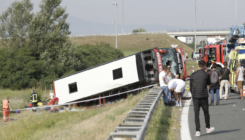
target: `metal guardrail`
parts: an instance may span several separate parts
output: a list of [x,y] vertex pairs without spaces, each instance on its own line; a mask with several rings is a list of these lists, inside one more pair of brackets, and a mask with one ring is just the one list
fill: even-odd
[[[196,31],[198,32],[203,31],[230,31],[229,28],[225,28],[223,29],[197,29]],[[182,29],[178,30],[179,29],[175,30],[167,30],[167,32],[194,32],[195,30],[193,29]]]
[[[167,34],[167,31],[157,31],[153,32],[144,32],[130,33],[125,33],[117,34],[118,36],[129,35],[145,34]],[[69,37],[79,37],[94,36],[116,36],[116,34],[85,34],[83,35],[69,35]]]
[[127,116],[119,126],[115,128],[114,132],[111,132],[109,138],[106,140],[120,140],[125,139],[138,140],[142,140],[144,139],[146,130],[149,123],[152,115],[156,107],[161,96],[162,89],[159,87],[158,86],[154,86],[138,104],[132,109]]
[[[129,33],[121,33],[117,34],[118,36],[129,35],[145,34],[167,34],[169,32],[194,32],[195,30],[193,29],[177,29],[173,30],[159,31],[145,32]],[[94,36],[116,36],[116,34],[82,34],[80,35],[69,35],[69,37],[79,37]],[[229,31],[229,29],[197,29],[196,31],[198,32],[201,31]]]

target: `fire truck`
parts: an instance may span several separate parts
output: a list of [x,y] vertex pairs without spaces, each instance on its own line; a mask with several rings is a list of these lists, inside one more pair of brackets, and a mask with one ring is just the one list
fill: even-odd
[[226,44],[224,40],[223,42],[218,44],[212,45],[206,45],[203,50],[202,57],[203,55],[202,60],[204,60],[205,61],[207,65],[206,66],[207,68],[211,68],[212,64],[215,63],[219,66],[218,67],[217,69],[221,69],[223,66],[224,62],[228,60],[228,57],[226,55],[227,51],[226,48]]

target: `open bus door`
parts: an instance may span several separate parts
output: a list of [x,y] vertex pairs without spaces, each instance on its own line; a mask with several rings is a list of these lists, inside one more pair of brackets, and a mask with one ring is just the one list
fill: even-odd
[[180,76],[182,80],[186,80],[184,79],[188,78],[187,75],[186,65],[184,53],[182,48],[177,48],[179,51],[181,58],[182,68]]

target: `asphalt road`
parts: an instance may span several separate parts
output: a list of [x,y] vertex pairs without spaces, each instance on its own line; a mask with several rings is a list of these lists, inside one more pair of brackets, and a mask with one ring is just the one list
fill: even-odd
[[[201,135],[200,137],[195,137],[195,135],[196,129],[195,131],[194,112],[193,103],[192,101],[189,110],[189,126],[191,138],[194,140],[245,140],[245,99],[241,100],[242,99],[238,99],[239,95],[235,93],[230,93],[228,100],[220,100],[220,106],[211,106],[209,107],[210,117],[210,122],[211,126],[215,127],[215,130],[211,133],[206,133],[205,123],[204,118],[203,110],[201,108],[200,111]],[[215,102],[216,100],[216,94],[215,96]],[[210,102],[210,97],[209,100]]]

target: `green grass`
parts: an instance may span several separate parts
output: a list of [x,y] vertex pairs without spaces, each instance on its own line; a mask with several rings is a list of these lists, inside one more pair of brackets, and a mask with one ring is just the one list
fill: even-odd
[[162,100],[160,100],[153,114],[150,122],[148,125],[147,132],[146,130],[145,140],[174,140],[179,139],[180,135],[180,131],[179,133],[180,127],[180,116],[181,110],[180,112],[179,108],[171,107],[165,107],[163,104]]
[[[180,41],[174,38],[172,38],[166,34],[143,34],[141,35],[132,35],[118,36],[118,49],[124,52],[125,56],[127,56],[136,53],[140,51],[151,49],[156,47],[161,48],[170,48],[172,44],[176,44],[186,52],[188,52],[190,55],[194,50]],[[115,47],[115,37],[111,36],[91,36],[89,37],[78,37],[70,38],[71,41],[79,45],[90,44],[97,44],[102,42],[110,44],[113,47]]]
[[[145,95],[148,91],[145,91],[136,96],[129,96],[126,100],[105,107],[76,112],[53,113],[43,112],[41,114],[37,114],[31,111],[23,111],[19,114],[10,114],[10,119],[14,118],[18,120],[12,120],[6,123],[0,122],[0,138],[13,140],[18,139],[22,140],[35,139],[35,140],[42,139],[85,139],[92,139],[94,140],[107,139],[109,135],[115,128],[125,118],[127,114]],[[124,54],[126,56],[145,50],[155,48],[153,47],[166,48],[171,47],[171,44],[177,44],[186,52],[192,52],[192,49],[179,41],[164,34],[150,34],[146,35],[140,35],[118,36],[118,47]],[[178,129],[179,120],[178,122],[175,117],[179,115],[177,110],[173,108],[164,108],[161,100],[158,105],[147,130],[146,139],[172,139],[176,138],[176,132],[170,128],[175,127]],[[0,99],[9,96],[11,106],[14,108],[22,108],[29,103],[29,96],[31,92],[31,89],[21,90],[16,91],[5,89],[0,89]],[[111,46],[115,46],[115,37],[101,37],[87,37],[71,38],[71,41],[80,45],[87,44],[94,44],[103,42],[111,44]],[[40,89],[35,91],[40,94],[42,101],[48,97],[48,89],[45,96],[45,91]],[[195,63],[187,61],[187,68],[189,69]]]
[[192,66],[194,66],[194,70],[195,72],[198,68],[198,63],[195,61],[186,61],[186,64],[187,74],[189,77],[192,73]]
[[24,140],[33,139],[37,140],[46,139],[58,139],[56,140],[65,139],[91,139],[95,140],[106,139],[108,138],[110,133],[117,127],[127,115],[130,110],[144,97],[148,90],[144,90],[135,96],[130,95],[128,99],[116,103],[112,105],[106,105],[105,107],[99,108],[91,109],[84,111],[70,112],[56,113],[40,112],[43,114],[37,114],[31,111],[23,111],[19,114],[10,114],[11,119],[15,118],[18,120],[12,120],[6,123],[0,121],[0,139],[13,140],[17,139],[20,140]]
[[[13,109],[17,109],[22,108],[27,105],[29,104],[29,98],[31,93],[31,89],[17,90],[4,89],[0,89],[0,100],[2,100],[6,97],[8,97],[8,98],[10,102],[10,104]],[[40,89],[36,89],[35,91],[41,99],[42,101],[48,98],[49,91],[47,90],[45,95],[45,90]]]

